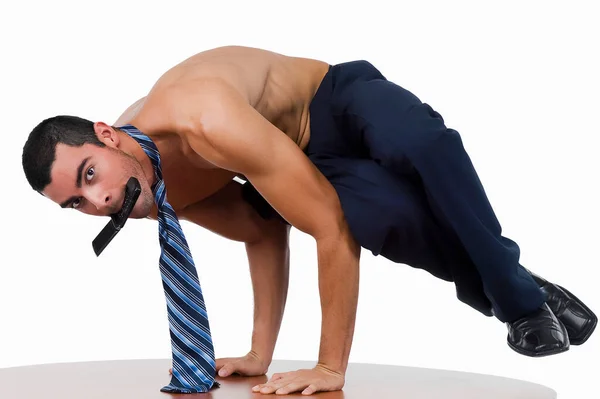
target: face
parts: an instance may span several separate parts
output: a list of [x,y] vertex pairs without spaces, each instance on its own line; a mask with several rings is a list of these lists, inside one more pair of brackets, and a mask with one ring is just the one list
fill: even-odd
[[43,191],[44,195],[65,208],[75,209],[86,214],[101,216],[107,216],[120,210],[124,200],[125,186],[129,178],[133,176],[139,180],[142,190],[131,214],[130,218],[143,218],[148,216],[154,203],[153,195],[147,178],[139,161],[133,156],[121,150],[115,142],[106,142],[102,140],[108,146],[102,147],[91,144],[85,144],[79,147],[58,144],[56,148],[56,156],[51,171],[51,182]]

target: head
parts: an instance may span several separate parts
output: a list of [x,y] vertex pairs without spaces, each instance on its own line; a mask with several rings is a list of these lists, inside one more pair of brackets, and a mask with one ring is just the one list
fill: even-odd
[[33,189],[64,208],[74,209],[90,215],[107,216],[120,210],[124,199],[125,186],[129,178],[133,176],[139,180],[142,190],[130,217],[135,218],[145,218],[152,209],[154,198],[150,187],[153,182],[153,173],[147,177],[140,162],[146,155],[136,142],[125,133],[102,122],[92,122],[75,116],[57,116],[43,121],[33,129],[23,147],[22,162],[26,178]]

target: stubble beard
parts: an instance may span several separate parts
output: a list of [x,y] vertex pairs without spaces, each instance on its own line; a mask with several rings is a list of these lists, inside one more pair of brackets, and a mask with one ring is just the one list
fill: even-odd
[[[137,159],[131,155],[124,153],[125,161],[126,165],[125,170],[125,183],[132,176],[137,178],[141,187],[141,191],[130,217],[135,218],[146,218],[150,213],[154,204],[154,196],[148,178],[145,174],[141,165]],[[123,190],[125,190],[125,186],[123,186]]]

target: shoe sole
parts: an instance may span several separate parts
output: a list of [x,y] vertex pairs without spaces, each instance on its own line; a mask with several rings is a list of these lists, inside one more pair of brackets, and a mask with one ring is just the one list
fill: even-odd
[[565,347],[543,352],[535,352],[525,351],[521,349],[514,346],[507,340],[507,343],[509,347],[518,353],[525,356],[539,358],[543,357],[562,353],[568,351],[570,347],[569,345],[565,346]]
[[580,345],[586,342],[591,335],[594,331],[597,325],[598,319],[596,315],[580,300],[574,295],[566,289],[557,284],[555,285],[561,289],[574,299],[588,312],[593,316],[593,321],[587,331],[582,337],[578,337],[574,339],[570,337],[570,345]]

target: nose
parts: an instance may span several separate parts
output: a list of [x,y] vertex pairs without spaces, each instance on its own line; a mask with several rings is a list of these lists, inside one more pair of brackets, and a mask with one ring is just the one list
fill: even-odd
[[115,201],[115,196],[111,192],[104,190],[105,191],[99,190],[97,192],[92,194],[89,199],[96,208],[100,213],[112,213],[114,209]]

